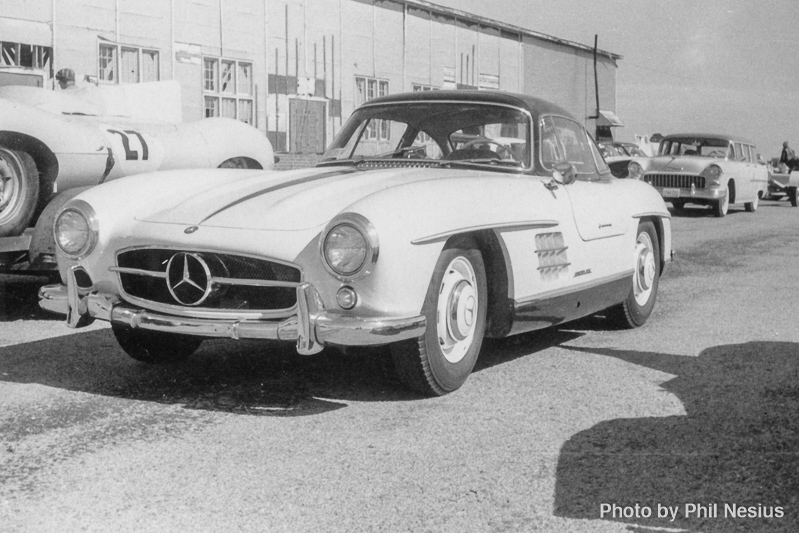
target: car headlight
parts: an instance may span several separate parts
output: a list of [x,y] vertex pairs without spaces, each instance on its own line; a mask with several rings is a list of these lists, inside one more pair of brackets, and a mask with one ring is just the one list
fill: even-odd
[[344,281],[354,280],[368,275],[377,259],[378,251],[378,244],[376,231],[369,221],[364,217],[355,213],[346,213],[337,217],[330,223],[322,234],[320,245],[320,252],[325,266],[331,274]]
[[95,213],[91,206],[85,202],[78,200],[69,204],[57,217],[54,224],[54,233],[55,241],[62,252],[73,259],[79,259],[89,254],[94,248],[97,242],[98,232],[98,226]]
[[632,160],[628,165],[628,177],[635,179],[641,179],[643,173],[643,169],[640,164]]
[[706,168],[705,173],[706,177],[711,181],[711,185],[720,185],[721,180],[722,170],[719,166],[715,164],[711,164]]

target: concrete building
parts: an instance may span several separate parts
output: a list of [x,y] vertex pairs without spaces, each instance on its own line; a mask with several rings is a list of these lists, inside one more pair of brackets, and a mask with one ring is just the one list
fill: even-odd
[[[313,155],[321,152],[356,106],[375,96],[407,91],[446,88],[498,89],[536,95],[561,104],[594,131],[597,113],[593,48],[420,0],[26,0],[0,0],[0,84],[33,84],[56,90],[53,76],[60,68],[72,68],[80,83],[132,83],[171,79],[181,82],[183,120],[222,115],[246,121],[267,134],[278,152]],[[601,125],[614,121],[617,55],[599,49],[596,64]]]

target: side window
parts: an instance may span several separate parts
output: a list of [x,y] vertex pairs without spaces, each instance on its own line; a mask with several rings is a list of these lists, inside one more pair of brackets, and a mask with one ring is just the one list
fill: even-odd
[[572,120],[561,117],[552,117],[557,137],[564,150],[566,161],[574,167],[577,174],[592,174],[596,172],[596,167],[591,149],[592,141],[589,140],[585,131],[582,126]]
[[600,174],[609,174],[610,170],[606,162],[602,156],[597,146],[592,137],[588,134],[589,140],[589,145],[594,158],[595,165],[597,169]]
[[540,123],[541,129],[541,158],[543,166],[549,169],[553,169],[556,164],[567,161],[562,147],[559,142],[554,123],[552,117],[547,116],[542,118]]
[[736,161],[740,161],[744,158],[743,152],[743,148],[740,142],[736,142],[734,143],[735,155],[735,159]]

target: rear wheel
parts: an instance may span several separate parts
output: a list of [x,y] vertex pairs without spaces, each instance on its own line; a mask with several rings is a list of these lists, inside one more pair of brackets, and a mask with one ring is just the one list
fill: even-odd
[[245,157],[234,157],[229,159],[228,159],[221,163],[218,168],[226,168],[249,169],[262,169],[262,166],[255,160],[251,158]]
[[788,197],[790,201],[792,207],[796,207],[799,203],[799,188],[795,187],[790,187],[788,191]]
[[758,194],[752,202],[745,203],[745,210],[748,212],[755,212],[757,209],[759,202],[759,192]]
[[646,221],[639,223],[634,255],[634,269],[632,287],[625,301],[611,309],[610,316],[619,326],[626,328],[635,328],[641,326],[646,322],[654,307],[659,285],[659,276],[660,254],[657,234],[653,222]]
[[202,342],[201,338],[185,335],[146,330],[136,329],[112,323],[112,331],[120,347],[132,358],[148,364],[162,364],[176,362],[187,358],[197,350]]
[[443,395],[458,389],[466,380],[474,367],[482,343],[485,327],[487,307],[487,295],[485,270],[481,254],[470,241],[448,246],[440,256],[430,283],[423,308],[423,312],[427,320],[427,330],[418,338],[391,345],[392,357],[400,379],[407,386],[428,396]]
[[13,236],[18,236],[27,228],[33,217],[39,198],[39,173],[31,156],[24,152],[0,148],[0,237]]

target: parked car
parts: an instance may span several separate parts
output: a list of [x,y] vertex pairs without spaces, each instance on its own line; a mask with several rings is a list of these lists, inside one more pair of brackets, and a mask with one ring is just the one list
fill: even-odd
[[[77,328],[95,319],[110,321],[118,343],[133,358],[150,363],[186,358],[206,337],[294,341],[300,354],[314,354],[326,346],[351,347],[389,345],[399,376],[409,387],[428,395],[441,395],[459,388],[471,373],[484,337],[500,337],[551,326],[607,309],[609,317],[630,328],[645,324],[655,304],[660,276],[672,256],[670,215],[657,191],[642,182],[613,178],[586,130],[563,109],[533,97],[486,91],[430,91],[375,98],[354,112],[315,168],[280,172],[173,171],[155,173],[93,187],[64,205],[54,224],[62,283],[44,287],[39,294],[42,308],[65,314],[69,325]],[[493,138],[523,139],[522,159],[506,158]],[[475,135],[481,140],[470,146],[464,135]]]
[[[63,203],[77,193],[73,190],[132,175],[162,169],[227,167],[260,169],[274,167],[274,155],[270,144],[263,134],[251,126],[233,119],[211,118],[185,123],[181,121],[180,85],[173,81],[151,83],[89,86],[65,91],[54,91],[36,87],[10,86],[0,88],[0,269],[55,270],[54,247],[51,236],[52,216]],[[41,225],[33,229],[41,214]],[[44,208],[53,201],[51,209]]]
[[780,200],[784,198],[788,199],[793,207],[799,206],[799,172],[794,173],[789,170],[787,166],[779,163],[779,158],[776,157],[767,163],[768,177],[768,186],[767,193],[764,198],[768,200]]
[[753,212],[757,209],[760,198],[766,194],[768,175],[767,167],[759,163],[755,147],[752,143],[739,137],[708,134],[675,134],[664,137],[660,144],[658,155],[650,159],[635,159],[628,164],[630,177],[643,180],[655,187],[665,200],[670,201],[676,210],[682,210],[687,203],[711,206],[716,217],[726,216],[730,204],[743,203],[747,212]]
[[636,143],[613,141],[598,142],[599,149],[612,174],[618,178],[628,178],[628,166],[633,157],[649,157]]

